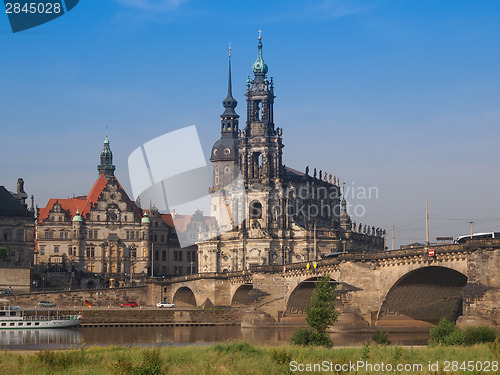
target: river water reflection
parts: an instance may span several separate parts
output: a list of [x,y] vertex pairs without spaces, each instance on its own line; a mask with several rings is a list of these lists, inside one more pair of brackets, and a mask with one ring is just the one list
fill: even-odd
[[[119,346],[131,346],[201,344],[207,344],[235,340],[246,340],[253,344],[280,345],[289,343],[294,328],[273,327],[259,328],[242,328],[238,326],[203,326],[199,327],[111,327],[64,329],[27,330],[0,330],[0,347],[15,350],[33,350],[75,348],[85,345],[106,346],[112,345]],[[428,333],[395,333],[390,335],[391,341],[407,345],[419,345],[427,343]],[[360,345],[370,340],[371,334],[358,334],[331,334],[336,346]]]

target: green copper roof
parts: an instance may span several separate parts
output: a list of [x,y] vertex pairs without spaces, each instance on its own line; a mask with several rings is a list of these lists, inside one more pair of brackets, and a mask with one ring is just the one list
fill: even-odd
[[83,222],[83,220],[78,210],[77,211],[75,216],[74,216],[72,221],[75,222]]
[[151,222],[147,214],[144,214],[143,218],[141,219],[141,223],[143,223],[147,224],[151,223]]
[[262,57],[262,38],[263,37],[259,36],[258,51],[258,57],[252,67],[254,74],[266,74],[268,71],[268,67],[266,63],[264,61]]

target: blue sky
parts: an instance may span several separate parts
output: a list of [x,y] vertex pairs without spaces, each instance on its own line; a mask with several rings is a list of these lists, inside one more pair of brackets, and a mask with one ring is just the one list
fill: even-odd
[[1,69],[1,144],[0,184],[14,190],[17,177],[24,177],[28,193],[35,195],[37,204],[42,208],[49,198],[86,194],[97,176],[96,166],[107,126],[119,179],[130,193],[127,168],[127,156],[142,143],[175,129],[196,124],[207,153],[219,135],[219,121],[227,85],[227,49],[230,41],[233,53],[233,93],[239,104],[236,110],[245,122],[245,82],[255,60],[258,30],[262,29],[265,59],[275,83],[275,124],[284,129],[284,164],[304,171],[307,164],[338,176],[349,186],[378,188],[378,199],[351,201],[367,208],[363,218],[355,220],[388,229],[396,225],[397,245],[425,239],[425,197],[430,199],[431,237],[468,233],[470,220],[476,221],[475,231],[500,229],[499,176],[498,172],[500,124],[500,3],[496,1],[269,1],[82,0],[76,8],[61,18],[31,30],[12,35],[6,14],[0,17]]

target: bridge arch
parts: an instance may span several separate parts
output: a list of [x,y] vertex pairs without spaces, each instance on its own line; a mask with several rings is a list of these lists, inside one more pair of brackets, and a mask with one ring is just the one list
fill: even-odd
[[177,289],[177,290],[174,295],[173,299],[173,303],[177,306],[192,306],[196,307],[197,305],[195,296],[193,292],[189,287],[184,286]]
[[231,306],[245,306],[249,305],[250,301],[249,300],[249,294],[253,289],[253,284],[247,283],[249,284],[243,284],[239,286],[233,295],[233,296],[231,300]]
[[398,279],[386,294],[378,314],[379,323],[401,319],[402,316],[413,320],[435,324],[444,317],[454,322],[462,313],[462,291],[467,282],[467,276],[455,269],[438,266],[427,266],[410,271]]
[[[310,300],[317,281],[322,277],[320,275],[315,277],[311,277],[304,280],[297,285],[291,293],[288,299],[286,307],[286,312],[293,314],[299,313],[303,313],[307,305]],[[330,285],[335,285],[338,283],[332,280]]]

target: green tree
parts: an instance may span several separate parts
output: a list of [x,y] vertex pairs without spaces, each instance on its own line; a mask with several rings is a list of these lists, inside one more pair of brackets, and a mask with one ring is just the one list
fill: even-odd
[[291,338],[292,344],[301,345],[310,345],[330,347],[334,344],[330,337],[326,332],[327,327],[333,325],[339,315],[335,310],[335,291],[336,285],[332,285],[331,280],[329,275],[323,275],[317,282],[311,298],[305,310],[306,316],[307,328],[299,328],[295,330]]
[[5,260],[7,257],[8,253],[8,249],[4,247],[0,247],[0,260]]
[[333,325],[338,318],[338,314],[335,310],[335,300],[336,296],[335,294],[336,284],[332,284],[329,275],[323,275],[316,283],[315,289],[313,291],[310,301],[305,310],[306,316],[306,323],[318,333],[324,333],[327,327]]

